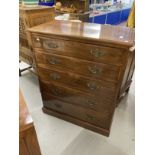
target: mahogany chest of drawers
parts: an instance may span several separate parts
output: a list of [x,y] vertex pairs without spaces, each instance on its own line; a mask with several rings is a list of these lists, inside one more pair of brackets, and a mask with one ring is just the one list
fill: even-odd
[[122,95],[129,89],[134,69],[134,30],[124,27],[103,25],[86,23],[77,23],[66,21],[52,21],[29,29],[31,37],[39,78],[40,87],[43,103],[43,111],[49,114],[68,121],[104,135],[109,136],[111,124],[115,109]]
[[50,7],[41,6],[33,7],[26,7],[22,6],[20,7],[19,8],[19,52],[20,60],[21,60],[31,65],[33,65],[33,55],[29,41],[29,36],[27,32],[27,28],[29,28],[43,23],[48,22],[54,19],[54,8]]

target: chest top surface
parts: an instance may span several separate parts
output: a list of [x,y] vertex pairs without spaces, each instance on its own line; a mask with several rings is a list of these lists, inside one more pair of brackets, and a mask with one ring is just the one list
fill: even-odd
[[104,42],[110,43],[119,44],[123,46],[133,46],[134,42],[135,35],[134,34],[134,29],[131,29],[127,27],[119,26],[105,25],[90,23],[80,23],[68,21],[55,21],[57,20],[53,21],[39,25],[29,29],[30,32],[32,32],[44,34],[53,35],[57,36],[73,38],[84,39],[95,41]]

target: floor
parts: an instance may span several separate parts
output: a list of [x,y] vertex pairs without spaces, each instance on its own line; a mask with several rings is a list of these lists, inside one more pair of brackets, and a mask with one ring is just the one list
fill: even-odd
[[[41,109],[42,107],[42,102],[37,78],[32,72],[27,71],[21,76],[19,80],[20,84],[20,88],[22,91],[26,101],[29,110],[32,116],[36,130],[41,150],[42,155],[134,155],[135,147],[134,149],[135,141],[135,119],[134,121],[135,115],[135,105],[134,79],[128,95],[125,97],[117,108],[115,112],[113,121],[111,131],[110,137],[106,137],[73,124],[43,113]],[[21,63],[19,67],[25,67],[25,63]]]

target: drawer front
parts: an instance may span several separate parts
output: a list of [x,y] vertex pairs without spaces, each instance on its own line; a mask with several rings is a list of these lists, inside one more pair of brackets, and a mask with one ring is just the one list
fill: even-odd
[[46,92],[62,100],[63,101],[68,102],[72,104],[77,105],[88,108],[88,109],[92,109],[94,110],[103,112],[105,108],[106,109],[112,109],[110,108],[114,107],[114,103],[112,98],[104,97],[96,97],[95,95],[93,96],[89,94],[82,92],[76,90],[71,88],[65,87],[59,84],[54,83],[50,84],[52,83],[42,82],[40,80],[40,88],[42,93],[44,93]]
[[120,71],[120,67],[115,66],[111,65],[101,64],[97,63],[93,63],[88,61],[81,60],[73,58],[60,56],[56,55],[39,53],[35,52],[35,54],[38,66],[41,67],[45,67],[49,69],[52,67],[54,67],[58,69],[64,70],[65,69],[75,73],[77,73],[89,76],[89,77],[101,79],[109,81],[117,81],[119,78]]
[[111,97],[114,93],[116,89],[116,84],[111,82],[95,80],[90,79],[80,75],[64,71],[56,70],[57,69],[47,70],[42,68],[38,68],[38,70],[39,76],[42,81],[55,82],[59,82],[66,85],[74,88],[77,89],[85,91],[89,93],[91,93],[95,94],[99,96],[101,95],[104,96],[108,96],[110,94]]
[[92,61],[103,63],[118,65],[122,65],[123,63],[123,52],[124,54],[123,50],[115,48],[100,46],[98,46],[90,44],[83,43],[71,41],[67,41],[51,38],[47,38],[36,36],[34,36],[33,39],[34,47],[42,49],[44,49],[44,52],[54,54],[63,55],[87,60]]
[[69,115],[78,119],[80,119],[95,125],[105,128],[109,128],[109,123],[111,118],[110,116],[110,112],[109,112],[105,110],[104,111],[103,113],[97,112],[90,109],[88,109],[71,104],[61,101],[58,99],[54,97],[47,93],[43,93],[42,95],[44,107],[46,107],[65,114],[68,115]]

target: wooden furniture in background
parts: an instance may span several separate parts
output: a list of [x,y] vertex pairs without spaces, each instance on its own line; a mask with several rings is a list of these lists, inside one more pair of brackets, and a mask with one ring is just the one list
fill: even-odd
[[[85,22],[89,22],[89,9],[90,1],[88,0],[75,0],[77,1],[73,0],[56,0],[55,3],[60,2],[61,2],[62,6],[60,10],[56,10],[56,15],[61,15],[65,13],[69,13],[70,15],[70,20],[79,20]],[[76,10],[76,12],[74,12],[74,7]],[[73,9],[71,7],[72,5]]]
[[41,154],[38,142],[37,137],[33,123],[33,121],[29,113],[22,94],[23,93],[19,92],[19,155],[41,155]]
[[[35,68],[35,66],[33,58],[33,54],[31,48],[30,42],[29,41],[30,39],[28,34],[27,33],[27,28],[29,28],[46,22],[50,21],[54,19],[54,8],[52,7],[42,6],[32,7],[28,7],[23,6],[19,7],[19,52],[20,60],[25,62],[31,66]],[[19,74],[21,75],[21,72],[26,70],[24,68],[23,70],[19,70]],[[30,66],[28,69],[31,68]]]
[[49,114],[71,122],[107,136],[109,135],[113,116],[116,107],[124,93],[129,90],[134,69],[134,30],[126,27],[83,23],[77,23],[66,21],[53,21],[29,29],[32,39],[33,48],[35,56],[38,74],[39,76],[40,89],[43,101],[43,111]]

